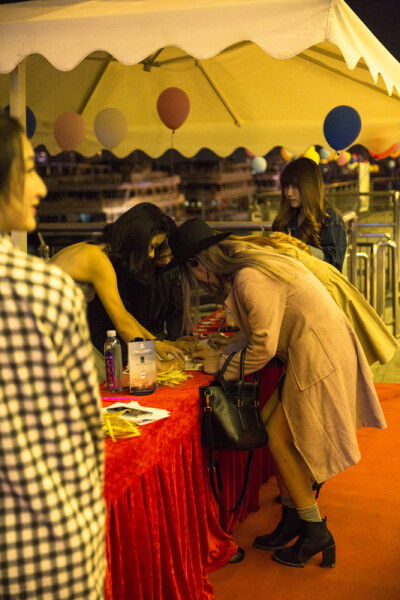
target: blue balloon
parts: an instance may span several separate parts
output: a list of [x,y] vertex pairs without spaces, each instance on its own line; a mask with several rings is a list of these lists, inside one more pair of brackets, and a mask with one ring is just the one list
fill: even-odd
[[359,134],[361,129],[361,119],[357,111],[352,107],[345,105],[340,105],[330,111],[325,118],[323,128],[325,139],[332,148],[337,151],[343,150],[350,146],[355,141]]
[[[28,107],[26,107],[26,131],[28,139],[32,138],[35,132],[36,128],[36,119],[34,114],[32,110]],[[8,105],[4,108],[4,112],[9,115],[10,115],[10,105]]]

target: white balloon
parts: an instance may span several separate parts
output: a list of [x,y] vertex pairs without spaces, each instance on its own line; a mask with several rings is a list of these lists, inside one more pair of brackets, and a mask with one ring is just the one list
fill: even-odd
[[119,145],[125,137],[127,130],[127,121],[125,117],[118,109],[112,108],[105,108],[96,115],[93,126],[96,137],[105,148],[110,150]]
[[262,173],[266,171],[267,166],[267,162],[265,158],[263,157],[257,156],[259,157],[254,157],[252,160],[252,170],[256,173]]

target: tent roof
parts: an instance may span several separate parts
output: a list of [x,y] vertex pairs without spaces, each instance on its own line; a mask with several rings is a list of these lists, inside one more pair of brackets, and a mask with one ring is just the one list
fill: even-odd
[[[191,156],[206,145],[224,157],[240,146],[246,146],[256,154],[263,154],[276,145],[283,145],[298,154],[311,144],[326,145],[322,131],[323,120],[329,110],[340,104],[349,104],[358,110],[364,124],[358,141],[377,152],[400,140],[400,65],[363,24],[343,0],[167,0],[94,0],[82,1],[37,0],[0,6],[0,73],[9,73],[26,57],[27,102],[37,118],[37,130],[32,141],[36,145],[43,142],[52,154],[59,150],[51,132],[55,118],[64,111],[73,110],[82,114],[87,125],[87,136],[77,150],[92,155],[99,147],[92,125],[95,115],[104,107],[117,107],[128,119],[128,134],[114,152],[121,157],[138,148],[153,156],[160,156],[171,144],[171,133],[159,120],[156,109],[157,98],[165,87],[176,86],[187,92],[191,103],[189,118],[175,133],[174,146],[184,155]],[[0,103],[9,104],[9,83],[7,75],[0,75]],[[145,70],[141,61],[150,61],[151,66]]]

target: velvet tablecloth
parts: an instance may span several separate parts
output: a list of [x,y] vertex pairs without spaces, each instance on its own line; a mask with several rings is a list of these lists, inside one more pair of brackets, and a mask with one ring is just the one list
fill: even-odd
[[151,395],[139,398],[123,393],[111,394],[103,390],[103,404],[107,405],[123,398],[127,401],[138,400],[141,405],[169,409],[171,416],[163,420],[143,426],[139,437],[114,442],[106,438],[105,496],[107,507],[107,522],[106,545],[108,568],[106,579],[106,600],[190,600],[210,600],[214,598],[212,587],[207,578],[207,572],[224,566],[236,552],[237,546],[230,535],[224,531],[219,521],[217,506],[212,496],[203,466],[203,451],[200,441],[200,412],[198,386],[207,384],[212,378],[199,372],[193,372],[193,377],[177,389],[161,388]]
[[[247,494],[242,505],[233,515],[220,510],[214,500],[208,480],[206,450],[201,446],[200,435],[201,412],[198,387],[212,380],[210,376],[194,371],[191,378],[183,385],[175,389],[165,387],[157,389],[152,395],[139,397],[130,395],[127,390],[114,394],[101,390],[104,407],[114,402],[137,400],[141,405],[168,409],[172,416],[141,427],[141,436],[132,439],[106,440],[105,496],[107,507],[106,547],[108,566],[106,581],[106,600],[213,600],[214,594],[206,573],[226,565],[238,548],[230,534],[247,513],[258,508],[258,495],[261,482],[267,480],[272,468],[267,448],[255,451]],[[221,500],[224,505],[233,506],[238,497],[243,481],[247,453],[226,451],[217,451],[223,484]],[[260,402],[264,403],[274,388],[281,371],[280,367],[270,365],[260,372]]]

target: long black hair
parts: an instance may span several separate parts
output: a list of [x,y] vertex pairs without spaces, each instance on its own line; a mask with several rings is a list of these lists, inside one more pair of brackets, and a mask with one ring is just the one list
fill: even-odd
[[155,261],[149,259],[149,248],[153,237],[160,234],[168,234],[170,230],[169,218],[155,205],[151,203],[139,203],[124,213],[113,223],[105,226],[100,242],[108,244],[108,255],[111,261],[127,268],[131,274],[142,280],[146,280],[153,270]]

